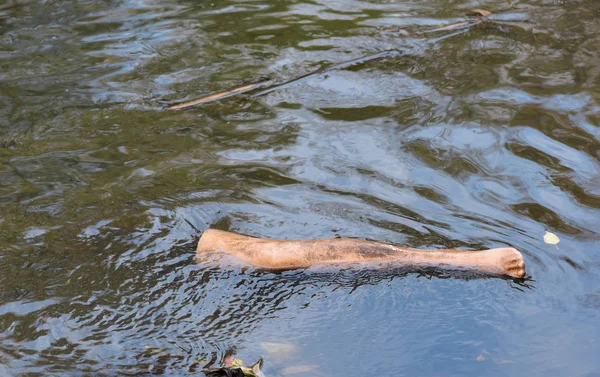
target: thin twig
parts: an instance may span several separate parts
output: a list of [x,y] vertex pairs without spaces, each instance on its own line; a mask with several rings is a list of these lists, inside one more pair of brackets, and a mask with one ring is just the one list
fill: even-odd
[[362,57],[341,63],[305,75],[288,81],[281,84],[277,84],[257,93],[252,95],[252,97],[259,97],[270,93],[276,90],[285,89],[317,77],[325,73],[337,70],[348,68],[355,65],[362,64],[375,60],[402,55],[400,51],[393,50],[386,51]]
[[168,340],[174,344],[179,348],[185,352],[189,354],[193,353],[192,352],[192,348],[188,349],[187,349],[180,345],[175,341],[169,337]]
[[200,104],[214,101],[233,96],[242,93],[247,92],[265,85],[271,81],[269,80],[261,82],[247,85],[233,89],[228,91],[222,92],[198,99],[187,102],[185,102],[167,107],[168,110],[178,110],[183,109]]
[[[344,69],[352,66],[366,63],[371,61],[389,57],[395,57],[403,54],[395,49],[365,56],[345,62],[333,65],[317,71],[293,79],[280,84],[275,84],[251,96],[254,98],[265,95],[277,90],[285,89],[317,77],[331,71]],[[167,110],[178,110],[187,108],[201,104],[215,101],[233,96],[239,94],[248,92],[267,85],[272,81],[269,80],[247,85],[227,91],[214,94],[198,99],[169,106]],[[487,17],[479,16],[476,18],[472,18],[466,21],[424,31],[416,34],[419,35],[442,31],[458,31],[472,27],[487,20]],[[454,33],[444,37],[449,37],[460,33]]]
[[[251,96],[258,97],[272,92],[276,90],[284,89],[311,79],[330,71],[343,69],[360,64],[383,58],[402,55],[400,51],[390,50],[362,57],[328,67],[288,81],[281,84],[276,84]],[[178,110],[188,108],[197,105],[218,100],[254,90],[264,86],[271,82],[269,79],[258,83],[247,85],[211,95],[198,99],[169,106],[166,110]]]
[[419,35],[436,32],[443,31],[453,30],[465,28],[469,28],[470,27],[478,24],[482,22],[481,18],[476,20],[468,21],[456,23],[433,29],[428,30],[418,33]]

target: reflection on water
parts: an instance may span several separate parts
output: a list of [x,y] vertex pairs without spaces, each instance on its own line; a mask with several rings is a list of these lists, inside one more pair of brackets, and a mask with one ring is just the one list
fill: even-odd
[[[149,0],[100,2],[7,1],[0,8],[0,375],[121,375],[147,371],[160,362],[172,376],[194,374],[199,364],[217,363],[230,348],[248,362],[265,356],[267,376],[285,375],[293,365],[319,365],[310,374],[332,376],[401,374],[415,376],[448,375],[553,375],[592,376],[598,373],[600,247],[598,225],[600,218],[600,7],[597,1],[384,2],[380,1],[210,2]],[[510,245],[525,253],[530,278],[526,283],[424,272],[417,274],[393,270],[313,270],[269,274],[222,259],[195,264],[194,245],[208,226],[266,237],[296,239],[340,236],[365,238],[417,247],[477,248]],[[403,54],[327,73],[260,97],[238,96],[179,112],[164,111],[161,102],[201,97],[265,77],[281,83],[334,64],[389,49]],[[467,9],[481,6],[493,11],[492,21],[457,30],[418,34],[431,28],[463,21]],[[559,235],[559,247],[542,243],[545,229]],[[274,347],[293,350],[280,357]]]

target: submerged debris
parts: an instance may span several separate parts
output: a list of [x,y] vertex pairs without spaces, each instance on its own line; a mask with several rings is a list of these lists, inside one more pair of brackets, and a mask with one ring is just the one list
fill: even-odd
[[226,359],[223,367],[206,369],[201,371],[208,377],[242,377],[246,376],[255,377],[265,377],[261,370],[263,363],[263,359],[261,358],[255,363],[248,367],[244,367],[242,360],[231,357]]
[[209,102],[216,101],[225,98],[230,97],[234,95],[243,93],[259,88],[268,84],[271,80],[266,80],[251,84],[240,87],[231,90],[214,94],[198,99],[187,102],[185,102],[170,106],[166,109],[171,110],[179,110],[183,109],[204,103]]
[[[371,61],[389,57],[402,56],[401,52],[393,50],[389,50],[355,59],[330,66],[325,68],[290,80],[283,83],[274,83],[269,79],[261,79],[253,83],[245,85],[190,101],[182,102],[168,106],[166,110],[180,110],[206,103],[215,101],[251,91],[262,87],[269,86],[265,89],[252,95],[252,97],[258,97],[272,92],[276,90],[281,90],[300,83],[314,78],[331,71],[345,69],[355,65],[363,64]],[[489,11],[481,9],[473,9],[468,12],[469,20],[439,27],[417,33],[416,36],[421,36],[429,33],[467,28],[471,27],[485,21],[492,13]],[[379,31],[382,33],[397,32],[407,36],[411,35],[407,32],[398,28],[390,28]]]
[[[373,61],[391,57],[402,56],[401,52],[394,50],[389,50],[361,57],[351,60],[333,65],[319,70],[290,80],[282,83],[273,84],[261,91],[252,95],[252,97],[257,97],[265,95],[277,90],[284,89],[304,82],[315,78],[332,71],[350,68],[350,67],[367,63]],[[247,85],[204,97],[191,101],[168,106],[166,110],[180,110],[201,104],[218,100],[254,90],[267,85],[271,84],[271,79],[253,84]]]

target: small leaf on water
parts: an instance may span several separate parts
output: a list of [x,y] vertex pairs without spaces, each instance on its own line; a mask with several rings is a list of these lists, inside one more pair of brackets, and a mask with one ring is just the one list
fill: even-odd
[[559,237],[556,234],[546,231],[544,236],[543,237],[544,242],[548,244],[555,245],[557,245],[560,241]]
[[245,364],[244,363],[242,360],[238,359],[237,359],[231,355],[227,355],[223,361],[223,366],[226,368],[236,367],[240,367]]
[[263,363],[262,358],[252,365],[248,367],[241,366],[242,361],[228,354],[226,362],[230,365],[235,364],[240,366],[225,366],[217,368],[210,368],[202,370],[205,375],[209,377],[245,377],[243,376],[252,377],[265,377],[261,370]]
[[243,366],[243,361],[240,359],[238,359],[231,355],[227,355],[224,360],[223,363],[223,367],[228,368],[239,367]]
[[467,14],[469,16],[470,16],[489,17],[492,13],[489,11],[481,9],[472,9],[474,10],[470,10]]
[[240,368],[244,376],[255,377],[256,377],[256,375],[252,369],[247,367],[242,367]]
[[234,359],[232,363],[231,362],[231,367],[239,367],[243,366],[243,361],[240,359]]
[[263,362],[263,359],[261,358],[254,364],[250,367],[241,367],[242,372],[244,376],[253,377],[264,377],[264,375],[261,370]]

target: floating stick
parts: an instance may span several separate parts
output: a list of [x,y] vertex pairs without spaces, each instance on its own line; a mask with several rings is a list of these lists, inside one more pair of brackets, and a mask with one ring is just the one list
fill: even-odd
[[194,106],[200,104],[214,101],[233,96],[242,93],[247,92],[265,85],[271,80],[267,80],[262,82],[247,85],[233,89],[229,91],[222,92],[198,99],[187,102],[185,102],[167,107],[167,110],[178,110],[183,109]]
[[[325,68],[293,79],[280,84],[275,84],[270,87],[252,95],[253,98],[268,94],[274,91],[291,87],[317,77],[331,71],[344,69],[352,66],[366,63],[372,61],[389,57],[395,57],[403,54],[395,49],[382,52],[365,56],[355,59],[330,66]],[[173,105],[167,107],[168,110],[178,110],[188,108],[197,105],[215,101],[250,91],[265,86],[272,81],[269,80],[259,82],[243,86],[227,91],[214,94],[194,100]],[[417,34],[420,35],[433,32],[464,29],[478,24],[486,20],[491,13],[487,11],[477,9],[471,11],[469,15],[477,17],[468,21],[447,25],[442,27],[424,31]],[[385,29],[386,33],[392,29]]]
[[362,57],[341,63],[322,69],[288,81],[281,84],[276,84],[271,87],[252,95],[252,97],[257,97],[268,94],[276,90],[284,89],[301,83],[317,77],[325,73],[336,70],[344,69],[352,66],[366,63],[375,60],[403,55],[400,51],[392,50],[386,51]]

